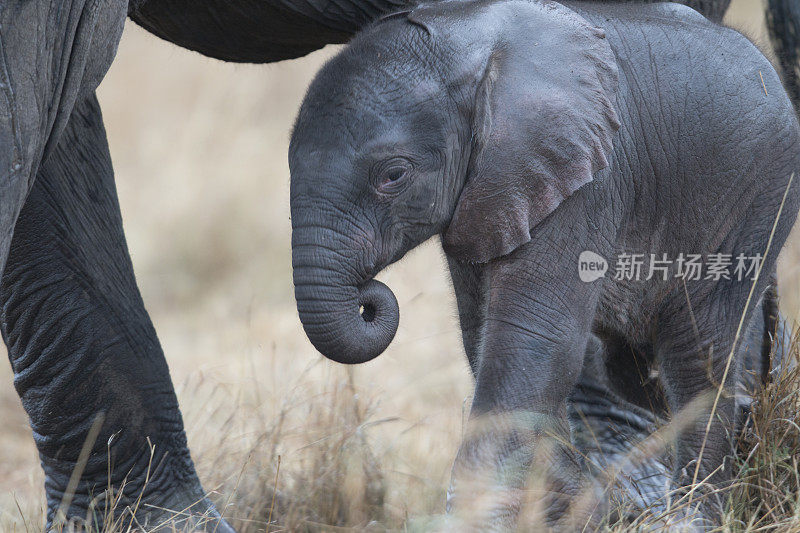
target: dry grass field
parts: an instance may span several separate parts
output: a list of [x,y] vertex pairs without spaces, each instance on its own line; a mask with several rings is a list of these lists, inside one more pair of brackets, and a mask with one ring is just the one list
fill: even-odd
[[[336,50],[330,48],[300,60],[267,66],[227,65],[166,44],[128,23],[117,58],[100,90],[129,244],[139,284],[168,359],[200,477],[227,518],[242,531],[265,531],[275,485],[278,490],[272,515],[284,529],[330,531],[426,528],[426,518],[441,512],[450,469],[460,438],[472,381],[461,348],[454,303],[438,243],[430,242],[379,277],[396,292],[401,309],[401,325],[395,340],[383,356],[363,366],[347,368],[324,361],[306,339],[296,314],[291,279],[287,146],[291,124],[306,87],[319,65]],[[14,391],[9,365],[0,363],[0,531],[41,531],[44,504],[42,476],[24,412]],[[784,312],[795,318],[800,305],[800,254],[791,249],[784,253],[781,270]],[[763,35],[759,0],[738,0],[732,22],[752,35]],[[780,472],[785,483],[792,483],[792,455],[800,449],[777,446],[783,456],[758,455],[760,467],[775,477],[775,465],[790,465]],[[800,520],[788,521],[793,512],[800,517],[800,502],[789,497],[781,500],[785,531],[800,531]],[[780,408],[765,417],[774,440],[799,438],[788,425],[772,425]],[[776,494],[776,487],[749,481],[742,501]],[[779,395],[792,393],[795,381]]]

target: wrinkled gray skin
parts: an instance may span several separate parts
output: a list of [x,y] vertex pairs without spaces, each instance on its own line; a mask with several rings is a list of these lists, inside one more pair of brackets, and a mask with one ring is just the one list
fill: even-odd
[[[157,507],[216,515],[197,478],[188,452],[183,426],[164,356],[137,289],[124,238],[104,128],[94,91],[112,62],[126,15],[156,35],[187,48],[228,61],[267,62],[298,57],[332,42],[344,42],[367,22],[407,4],[404,0],[131,0],[5,0],[0,3],[0,267],[0,330],[8,347],[16,388],[28,413],[46,477],[48,521],[52,521],[93,423],[98,420],[98,432],[75,494],[65,512],[67,518],[84,519],[93,496],[100,496],[109,484],[118,489],[127,481],[118,512],[140,495],[150,460],[148,440],[155,445],[152,466],[136,519],[142,524],[158,524],[165,516]],[[796,49],[797,19],[792,16],[785,0],[771,0],[774,37],[789,53]],[[690,4],[712,17],[721,18],[729,0],[689,0]],[[95,518],[104,514],[104,501],[100,497]],[[225,532],[228,525],[212,523],[210,528]],[[107,475],[109,453],[112,459],[110,480]]]
[[[290,146],[293,265],[298,312],[311,342],[327,357],[343,363],[361,363],[379,355],[390,343],[398,325],[398,306],[392,292],[373,276],[426,239],[441,234],[457,298],[465,348],[476,382],[467,435],[455,461],[450,505],[457,516],[477,512],[469,489],[459,490],[462,481],[483,470],[497,500],[482,515],[480,529],[509,527],[515,522],[529,465],[542,459],[551,491],[545,499],[548,520],[567,530],[595,522],[602,509],[567,509],[582,486],[578,456],[557,445],[546,458],[538,456],[544,432],[569,439],[567,400],[585,371],[572,403],[613,429],[614,412],[636,416],[635,404],[648,408],[634,433],[646,433],[647,417],[679,412],[722,382],[730,393],[739,386],[747,357],[760,367],[764,296],[779,252],[796,218],[800,181],[793,182],[749,306],[750,281],[700,279],[681,284],[673,267],[667,280],[617,281],[611,275],[588,284],[578,278],[579,253],[587,249],[612,260],[624,252],[649,254],[716,253],[751,256],[764,252],[791,174],[800,168],[800,129],[792,105],[770,63],[746,38],[673,3],[639,7],[506,1],[429,4],[380,22],[361,33],[316,76],[299,113]],[[722,393],[706,440],[707,407],[678,433],[671,470],[672,486],[681,488],[696,478],[722,489],[731,475],[729,430],[738,424],[734,394]],[[718,520],[722,498],[703,497],[711,490],[700,490],[693,498],[702,502],[699,527]],[[734,346],[741,316],[746,334]],[[608,388],[627,403],[616,403]]]
[[[182,420],[164,356],[138,291],[124,238],[104,126],[95,91],[112,62],[127,14],[160,37],[232,61],[266,62],[301,56],[329,42],[342,42],[366,22],[397,6],[392,0],[340,2],[313,0],[292,4],[281,1],[152,0],[131,2],[124,0],[4,0],[0,2],[0,298],[0,331],[8,349],[16,389],[28,414],[45,474],[48,525],[52,525],[83,446],[96,422],[97,431],[86,466],[80,471],[75,494],[63,507],[65,518],[79,523],[88,516],[98,529],[105,512],[104,490],[110,485],[124,492],[116,508],[116,519],[141,497],[136,521],[150,530],[171,515],[158,508],[208,515],[211,520],[205,527],[220,533],[231,530],[206,498],[189,455]],[[207,31],[211,19],[215,31]]]

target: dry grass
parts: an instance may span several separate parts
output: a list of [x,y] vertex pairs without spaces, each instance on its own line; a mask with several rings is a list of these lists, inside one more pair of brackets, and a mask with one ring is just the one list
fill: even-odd
[[731,502],[729,522],[737,525],[737,530],[752,531],[800,531],[800,417],[800,341],[796,334],[790,346],[775,346],[774,350],[780,353],[788,363],[774,373],[770,385],[759,395],[753,408],[749,426],[742,434],[739,442],[740,458],[738,476]]
[[[206,489],[240,531],[265,531],[271,509],[272,530],[434,529],[442,509],[449,472],[461,436],[464,405],[472,386],[462,351],[445,266],[436,243],[429,243],[380,277],[396,292],[402,311],[400,331],[386,354],[369,364],[348,370],[323,360],[307,342],[297,319],[291,288],[286,150],[291,122],[310,78],[332,49],[298,61],[268,66],[228,66],[167,45],[130,25],[101,93],[129,243],[142,292],[165,349],[184,415],[190,445]],[[744,461],[731,512],[730,530],[753,530],[774,525],[778,531],[800,531],[796,459],[800,450],[797,413],[800,379],[795,369],[775,380],[757,406],[753,433],[747,436],[745,450],[756,450]],[[11,384],[9,365],[0,365],[0,451],[0,531],[41,531],[44,503],[41,474],[27,421]],[[800,256],[794,247],[784,253],[781,269],[783,310],[794,317],[800,307]],[[754,0],[739,0],[739,14],[752,35],[761,27],[746,15],[757,12]]]
[[[263,411],[263,404],[238,400],[235,416],[226,416],[220,427],[224,430],[204,445],[215,452],[202,454],[208,487],[215,487],[211,494],[221,512],[241,533],[271,531],[431,531],[440,526],[446,476],[413,479],[390,470],[400,458],[399,450],[383,445],[380,428],[401,422],[396,418],[377,418],[375,401],[356,386],[353,370],[328,373],[318,381],[306,379],[319,365],[311,365],[302,373],[272,417]],[[800,532],[800,337],[796,335],[789,346],[775,346],[785,364],[775,372],[768,386],[757,395],[749,422],[738,439],[739,453],[723,532]],[[634,520],[635,528],[648,530],[663,524],[687,506],[679,500],[670,510],[647,510]],[[531,500],[522,515],[528,519],[519,530],[541,529],[536,501]],[[106,520],[105,532],[127,533],[130,529],[120,526],[127,513],[117,508]],[[630,516],[625,521],[609,519],[607,530],[617,532],[631,531]],[[627,502],[615,500],[614,515],[622,514]],[[39,517],[28,517],[26,530],[40,531],[39,527],[29,525]],[[661,453],[657,446],[650,453]],[[20,508],[18,517],[26,516]]]

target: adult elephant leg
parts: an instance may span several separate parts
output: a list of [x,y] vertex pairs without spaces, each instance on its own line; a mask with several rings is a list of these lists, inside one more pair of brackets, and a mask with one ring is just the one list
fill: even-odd
[[[570,441],[566,401],[580,375],[597,299],[598,287],[580,282],[577,275],[577,255],[550,248],[547,237],[523,247],[509,256],[495,260],[485,266],[486,321],[479,345],[475,391],[467,434],[456,459],[449,503],[456,520],[462,519],[486,529],[501,530],[513,528],[523,505],[531,467],[545,465],[546,490],[541,494],[547,519],[561,526],[571,527],[584,522],[587,513],[571,513],[577,509],[569,507],[582,487],[579,460],[566,444]],[[562,261],[565,265],[551,265],[547,268],[537,268],[545,258],[549,261]]]
[[771,40],[780,63],[785,87],[794,104],[796,109],[800,110],[800,3],[795,0],[768,0],[767,5],[766,18]]
[[0,5],[0,274],[5,264],[17,218],[42,161],[48,158],[57,144],[76,101],[92,94],[113,60],[125,18],[127,0],[63,0],[4,0]]
[[684,4],[699,12],[709,19],[715,22],[722,22],[725,14],[730,4],[731,0],[685,0]]
[[[138,291],[124,238],[105,133],[97,100],[94,95],[77,104],[58,145],[42,167],[18,220],[6,268],[0,284],[1,323],[15,377],[15,386],[28,413],[44,471],[50,526],[64,519],[90,519],[101,530],[110,518],[129,523],[134,513],[137,522],[153,527],[170,517],[169,510],[210,517],[218,531],[230,531],[206,498],[198,480],[187,447],[181,416],[162,351]],[[113,511],[108,503],[118,497],[119,501]]]

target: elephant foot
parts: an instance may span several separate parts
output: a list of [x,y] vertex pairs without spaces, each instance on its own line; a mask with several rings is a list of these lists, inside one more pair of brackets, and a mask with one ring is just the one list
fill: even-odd
[[235,533],[234,529],[221,515],[215,507],[206,497],[203,500],[194,504],[189,508],[180,509],[176,508],[168,510],[160,510],[156,513],[150,513],[147,517],[143,529],[149,533],[186,532],[221,533]]
[[212,503],[205,499],[189,509],[184,511],[154,510],[147,512],[137,512],[135,518],[127,517],[120,517],[117,521],[95,520],[91,524],[85,519],[73,516],[62,522],[49,526],[48,531],[52,533],[94,533],[108,529],[124,531],[140,531],[150,533],[200,532],[205,533],[236,533],[234,528],[223,519]]
[[86,496],[89,492],[75,495],[66,511],[61,502],[55,503],[51,500],[51,510],[47,531],[56,532],[95,533],[101,531],[125,531],[154,533],[171,532],[235,533],[234,528],[224,519],[214,505],[205,495],[198,483],[184,486],[168,483],[157,489],[153,487],[143,491],[114,490],[97,493],[91,498]]
[[656,532],[665,531],[687,533],[703,533],[716,530],[718,527],[715,523],[704,515],[701,509],[700,510],[696,504],[690,508],[683,508],[664,511],[660,516],[647,520],[638,530]]

